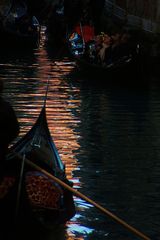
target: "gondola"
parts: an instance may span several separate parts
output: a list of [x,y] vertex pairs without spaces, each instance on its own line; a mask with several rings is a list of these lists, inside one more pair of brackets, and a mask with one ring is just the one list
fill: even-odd
[[78,69],[83,71],[93,76],[93,75],[106,76],[107,73],[107,76],[111,75],[115,75],[119,73],[125,73],[131,70],[136,63],[134,59],[130,56],[125,56],[117,61],[109,64],[104,65],[97,63],[95,63],[89,60],[84,57],[78,57],[76,54],[75,58],[78,68]]
[[1,12],[0,25],[0,45],[1,49],[5,49],[9,50],[15,48],[19,48],[23,47],[23,49],[35,48],[38,47],[40,39],[40,25],[38,19],[34,16],[30,15],[28,11],[28,7],[25,1],[12,1],[10,5],[8,6],[7,11],[3,11]]
[[[63,225],[75,215],[75,207],[72,193],[65,189],[41,172],[29,165],[27,161],[33,162],[38,166],[70,186],[73,184],[66,178],[65,171],[65,167],[60,158],[58,152],[49,132],[46,117],[46,110],[44,105],[36,122],[29,132],[15,144],[11,147],[7,156],[4,178],[1,179],[0,188],[0,203],[1,233],[3,229],[10,228],[14,233],[24,229],[29,235],[30,229],[51,229]],[[6,230],[4,234],[6,234]]]
[[115,52],[114,55],[114,59],[113,56],[113,51],[111,47],[110,46],[109,53],[110,57],[108,57],[107,61],[102,62],[97,56],[95,53],[96,52],[95,47],[95,41],[94,37],[97,37],[92,35],[92,38],[87,42],[85,41],[84,36],[83,28],[81,25],[80,31],[78,33],[75,31],[72,32],[67,34],[68,42],[68,46],[70,54],[70,55],[76,62],[77,67],[79,70],[84,72],[89,75],[94,76],[116,76],[120,73],[126,74],[127,73],[131,73],[131,71],[135,71],[138,67],[140,54],[139,56],[139,44],[137,43],[133,43],[133,41],[130,45],[130,49],[126,47],[127,51],[123,53],[122,50],[115,57]]

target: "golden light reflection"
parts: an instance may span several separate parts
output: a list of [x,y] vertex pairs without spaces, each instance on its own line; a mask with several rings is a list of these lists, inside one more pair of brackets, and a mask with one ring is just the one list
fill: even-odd
[[[72,173],[77,167],[77,162],[74,156],[73,152],[77,150],[79,148],[79,144],[77,140],[77,136],[74,132],[74,130],[79,121],[76,118],[71,112],[69,106],[68,93],[64,92],[63,94],[57,95],[57,98],[61,98],[62,100],[63,101],[59,101],[59,105],[56,99],[54,101],[55,97],[53,93],[53,98],[47,101],[47,111],[48,123],[50,131],[60,155],[62,160],[65,163],[67,176],[70,180],[72,177]],[[77,106],[75,101],[75,105],[72,108],[74,107],[76,110]],[[52,80],[50,84],[53,84]],[[55,106],[54,104],[55,101]],[[79,101],[78,104],[79,106]]]
[[[75,131],[80,121],[74,112],[79,112],[79,108],[81,104],[80,97],[76,98],[80,93],[80,89],[76,88],[72,88],[67,80],[65,80],[65,74],[67,74],[72,70],[74,66],[68,63],[66,59],[60,62],[51,62],[48,58],[45,50],[41,48],[40,55],[37,54],[37,61],[39,65],[37,74],[39,79],[45,79],[44,86],[46,85],[47,81],[49,81],[49,86],[48,90],[46,107],[47,119],[50,132],[53,139],[58,150],[60,156],[66,167],[66,172],[67,178],[71,180],[74,184],[74,188],[78,189],[81,188],[81,184],[80,180],[72,175],[75,170],[79,169],[78,163],[76,157],[74,153],[80,148],[79,141],[80,136],[78,135],[77,131]],[[78,221],[74,220],[74,226],[72,221],[68,222],[67,235],[67,240],[84,240],[83,234],[78,233],[78,238],[74,232],[75,224],[80,232],[81,230]]]
[[[45,100],[47,86],[47,82],[49,82],[49,86],[47,96],[46,109],[48,126],[52,137],[54,141],[60,156],[66,167],[66,172],[67,178],[74,182],[74,188],[78,189],[81,188],[81,183],[80,179],[73,176],[73,171],[80,169],[74,152],[77,152],[80,146],[79,141],[80,136],[77,131],[80,120],[74,112],[78,113],[81,105],[80,97],[76,97],[80,95],[80,89],[71,85],[65,76],[75,67],[68,59],[64,58],[64,60],[58,61],[54,61],[49,59],[46,51],[43,47],[36,51],[35,58],[36,56],[36,63],[33,63],[29,66],[18,65],[8,64],[4,66],[4,72],[7,68],[7,91],[8,97],[13,101],[13,105],[17,113],[21,129],[19,136],[19,139],[27,133],[34,124],[38,117]],[[67,236],[67,240],[83,240],[82,234],[78,233],[78,238],[70,228],[73,224],[79,226],[77,220],[68,222]],[[24,75],[24,69],[29,72],[27,77],[26,71]],[[12,94],[16,92],[16,95]]]
[[[70,91],[70,87],[66,81],[64,81],[64,75],[71,71],[73,67],[65,57],[63,61],[51,61],[48,57],[48,55],[45,48],[41,48],[36,54],[38,66],[38,70],[37,75],[39,79],[45,79],[44,86],[44,90],[48,80],[49,81],[49,85],[47,97],[47,104],[46,108],[48,125],[50,130],[51,136],[53,137],[54,141],[62,160],[66,164],[66,169],[67,177],[71,179],[72,177],[72,171],[76,169],[77,162],[74,156],[73,152],[79,148],[79,144],[77,140],[77,134],[74,133],[74,130],[79,121],[73,114],[71,110],[79,108],[80,104],[80,100],[74,100],[74,90]],[[76,95],[78,90],[76,88]]]

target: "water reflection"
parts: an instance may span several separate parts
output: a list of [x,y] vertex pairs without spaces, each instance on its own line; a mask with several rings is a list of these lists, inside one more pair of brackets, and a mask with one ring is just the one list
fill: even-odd
[[[94,82],[84,81],[84,77],[73,74],[71,74],[75,66],[65,54],[59,61],[56,56],[50,54],[46,49],[42,43],[39,49],[34,50],[33,53],[16,54],[9,57],[5,56],[0,59],[0,78],[5,80],[5,96],[13,105],[17,113],[21,127],[20,138],[29,130],[36,120],[44,102],[48,80],[49,84],[46,109],[47,111],[47,118],[50,131],[62,159],[66,166],[67,175],[74,183],[74,188],[81,191],[88,196],[110,210],[114,213],[146,234],[156,236],[159,230],[160,216],[159,202],[160,198],[160,163],[159,165],[160,151],[159,112],[160,100],[158,88],[154,87],[152,84],[146,88],[127,88],[120,86],[109,86],[100,84],[100,80]],[[104,215],[92,206],[79,198],[75,197],[77,212],[76,216],[68,223],[64,232],[60,239],[73,240],[96,239],[110,239],[114,240],[127,239],[136,239],[136,237]],[[44,237],[41,239],[53,239],[52,233],[48,233],[49,236]]]
[[[74,95],[79,95],[79,89],[71,88],[65,79],[65,75],[72,70],[74,66],[65,58],[62,62],[57,62],[49,59],[47,53],[43,47],[42,47],[34,51],[34,57],[29,62],[27,55],[18,59],[16,54],[12,59],[4,61],[2,60],[0,64],[1,67],[0,76],[5,82],[4,97],[11,102],[17,114],[20,124],[21,129],[19,137],[20,138],[32,127],[36,120],[44,103],[48,80],[49,82],[49,86],[46,105],[48,125],[52,136],[62,159],[66,166],[66,171],[68,179],[71,179],[74,183],[75,188],[80,186],[80,181],[72,176],[72,172],[78,168],[77,160],[74,156],[73,152],[79,148],[78,137],[76,133],[75,135],[74,128],[80,120],[72,113],[79,108],[80,100],[74,99]],[[68,232],[66,233],[66,239],[72,239],[73,233],[75,228],[75,224],[72,223],[68,223]],[[49,239],[52,234],[44,237]],[[64,233],[62,238],[59,239],[64,239]]]

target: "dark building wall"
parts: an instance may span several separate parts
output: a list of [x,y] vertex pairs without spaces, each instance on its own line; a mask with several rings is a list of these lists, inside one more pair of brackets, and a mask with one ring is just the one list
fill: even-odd
[[160,0],[105,0],[105,8],[104,13],[105,24],[109,23],[110,30],[117,26],[123,28],[131,30],[135,35],[138,40],[143,48],[143,50],[147,52],[151,56],[160,56]]
[[114,16],[118,18],[126,23],[128,22],[131,25],[137,27],[146,31],[156,33],[160,33],[160,1],[158,0],[105,0],[105,12],[110,15]]
[[121,7],[125,9],[126,10],[128,14],[132,14],[145,18],[150,19],[155,21],[159,21],[160,19],[159,13],[160,9],[160,4],[159,0],[116,0],[115,3],[116,4]]

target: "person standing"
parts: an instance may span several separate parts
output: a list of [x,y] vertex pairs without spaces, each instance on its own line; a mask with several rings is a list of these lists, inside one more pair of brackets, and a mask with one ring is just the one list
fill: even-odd
[[3,85],[4,85],[2,80],[0,80],[0,178],[4,175],[5,160],[8,149],[9,146],[14,139],[18,136],[20,129],[19,123],[15,112],[13,108],[9,102],[4,99],[2,95],[3,89]]

